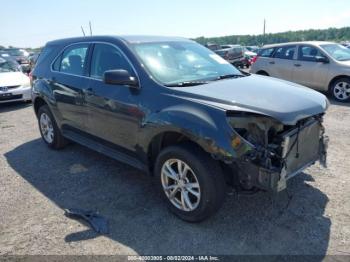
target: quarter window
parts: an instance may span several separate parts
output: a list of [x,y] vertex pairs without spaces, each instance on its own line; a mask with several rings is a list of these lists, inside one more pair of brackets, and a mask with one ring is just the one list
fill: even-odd
[[271,57],[274,51],[274,48],[265,48],[267,49],[263,49],[259,52],[259,56],[262,57]]
[[281,47],[277,48],[276,52],[275,53],[275,58],[284,59],[293,60],[294,55],[296,50],[296,46],[283,46],[285,47]]
[[[88,44],[80,44],[78,45],[74,45],[66,49],[63,53],[59,69],[60,73],[61,72],[67,73],[80,76],[84,75],[84,64],[86,60],[87,52],[88,48]],[[54,69],[56,68],[57,70],[57,65],[55,61],[54,65]],[[59,57],[58,60],[60,60]]]
[[95,44],[92,57],[91,68],[90,76],[94,78],[102,79],[104,72],[108,70],[121,69],[127,70],[130,74],[133,71],[129,63],[121,53],[121,52],[114,47],[110,45],[104,44]]

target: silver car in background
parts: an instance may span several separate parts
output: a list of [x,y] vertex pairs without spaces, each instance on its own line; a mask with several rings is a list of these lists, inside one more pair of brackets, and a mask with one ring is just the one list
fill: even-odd
[[256,61],[252,66],[250,72],[253,73],[274,77],[290,81],[321,91],[329,91],[332,96],[337,100],[343,102],[350,101],[350,49],[338,44],[330,42],[313,42],[297,42],[280,44],[264,46],[259,52]]

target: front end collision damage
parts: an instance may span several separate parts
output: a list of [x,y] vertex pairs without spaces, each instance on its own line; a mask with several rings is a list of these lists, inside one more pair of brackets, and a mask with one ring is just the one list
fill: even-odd
[[300,120],[294,125],[285,125],[270,117],[261,115],[241,112],[228,112],[227,114],[229,123],[236,134],[232,138],[232,145],[236,150],[245,152],[238,158],[233,160],[231,166],[232,171],[236,172],[240,185],[245,189],[259,188],[265,190],[278,192],[286,189],[286,181],[292,177],[300,173],[306,168],[312,165],[317,161],[320,161],[321,165],[326,166],[326,161],[328,138],[325,134],[324,128],[322,124],[323,114],[313,116]]
[[226,169],[225,173],[232,177],[233,185],[238,185],[246,190],[257,188],[270,191],[282,191],[286,186],[286,181],[306,168],[319,160],[325,166],[328,139],[325,135],[322,120],[323,113],[302,119],[293,124],[283,123],[269,116],[245,111],[213,110],[208,110],[197,103],[197,107],[181,104],[164,109],[145,118],[142,125],[143,130],[140,134],[140,141],[150,141],[140,147],[146,152],[152,138],[166,132],[175,132],[180,134],[199,145],[215,159],[223,163]]

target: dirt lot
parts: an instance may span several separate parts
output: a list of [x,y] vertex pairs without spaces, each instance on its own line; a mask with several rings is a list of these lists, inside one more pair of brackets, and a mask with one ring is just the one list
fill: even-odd
[[[216,216],[200,224],[188,224],[170,214],[154,192],[150,179],[140,172],[78,145],[71,145],[60,151],[54,151],[47,148],[40,138],[35,117],[31,105],[25,104],[0,105],[0,254],[210,254],[214,255],[233,254],[350,254],[350,178],[349,174],[350,160],[350,104],[345,105],[332,103],[324,123],[331,141],[329,151],[329,169],[323,169],[317,164],[289,182],[289,190],[275,196],[260,192],[252,196],[234,194],[228,197],[223,207]],[[110,221],[110,233],[106,236],[98,236],[86,225],[65,217],[62,209],[71,207],[96,210]]]

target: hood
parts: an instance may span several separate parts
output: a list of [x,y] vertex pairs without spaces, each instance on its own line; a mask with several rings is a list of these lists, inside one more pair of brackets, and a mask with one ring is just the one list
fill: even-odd
[[5,73],[0,73],[0,86],[9,86],[26,85],[30,85],[30,78],[21,72],[7,72]]
[[342,65],[347,67],[347,69],[350,69],[350,60],[346,61],[338,61],[338,63]]
[[322,113],[327,109],[328,104],[328,100],[323,94],[297,84],[269,77],[256,75],[252,75],[235,79],[229,79],[212,82],[208,84],[189,87],[183,87],[179,89],[179,94],[182,98],[187,99],[205,104],[209,104],[227,110],[251,112],[269,116],[287,125],[293,125],[301,119],[314,115]]

